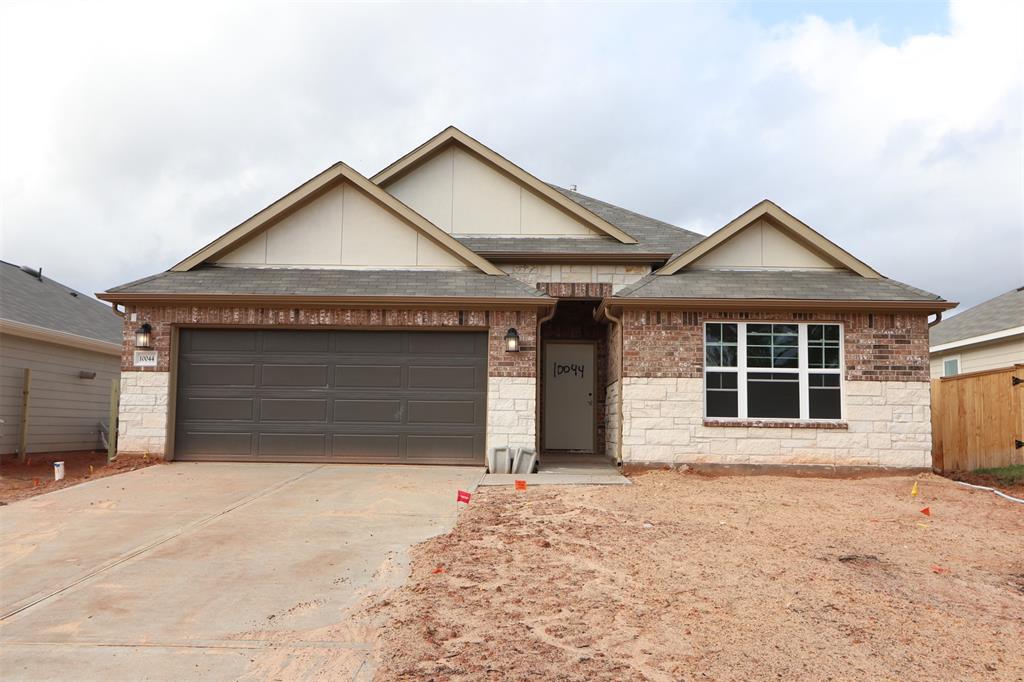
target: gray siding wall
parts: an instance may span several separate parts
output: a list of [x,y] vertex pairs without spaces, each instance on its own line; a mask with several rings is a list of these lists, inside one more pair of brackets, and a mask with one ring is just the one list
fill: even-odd
[[[0,454],[16,452],[21,412],[23,369],[33,369],[29,411],[28,452],[54,452],[100,448],[97,425],[100,420],[108,421],[111,381],[120,375],[120,357],[8,335],[0,334],[0,417],[5,423],[0,426]],[[90,380],[79,378],[79,371],[96,371],[96,377]]]

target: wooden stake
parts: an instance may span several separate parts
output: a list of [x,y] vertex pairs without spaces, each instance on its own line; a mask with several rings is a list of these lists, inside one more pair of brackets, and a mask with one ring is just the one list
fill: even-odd
[[24,369],[21,411],[18,446],[19,462],[25,463],[27,456],[27,447],[29,416],[30,392],[32,371],[29,367]]
[[116,378],[111,380],[110,406],[108,436],[107,440],[108,444],[107,458],[108,464],[115,460],[117,452],[118,428],[119,406],[119,379]]

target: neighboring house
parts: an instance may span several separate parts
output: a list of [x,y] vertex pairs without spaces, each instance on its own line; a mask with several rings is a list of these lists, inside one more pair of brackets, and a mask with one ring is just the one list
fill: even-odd
[[0,454],[17,452],[21,428],[25,370],[30,369],[26,452],[57,452],[100,448],[99,423],[109,421],[112,381],[119,377],[123,321],[105,304],[43,276],[40,271],[0,261],[0,420]]
[[992,369],[1002,368],[1024,363],[1024,286],[979,304],[933,326],[930,331],[931,377],[936,378]]
[[763,201],[708,237],[545,183],[455,128],[450,127],[369,179],[339,162],[171,268],[99,295],[126,308],[126,339],[141,328],[146,367],[134,366],[131,341],[123,358],[120,448],[191,460],[483,463],[488,446],[535,446],[546,452],[604,453],[627,465],[697,462],[711,463],[929,466],[930,444],[927,317],[955,305],[927,292],[887,279],[771,202]]

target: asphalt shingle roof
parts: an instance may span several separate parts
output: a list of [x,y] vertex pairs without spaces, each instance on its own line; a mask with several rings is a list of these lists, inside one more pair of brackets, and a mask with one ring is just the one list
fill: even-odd
[[979,304],[945,320],[930,329],[930,344],[934,346],[1017,327],[1024,326],[1024,286]]
[[0,260],[0,319],[108,342],[121,344],[123,327],[122,319],[106,304],[44,276],[40,279],[17,266]]
[[703,240],[705,236],[554,185],[549,186],[638,240],[638,244],[624,244],[611,237],[577,238],[556,238],[456,236],[458,240],[474,251],[481,253],[496,252],[531,254],[601,254],[615,255],[632,254],[679,254]]
[[712,298],[824,300],[904,301],[938,301],[943,300],[936,295],[887,278],[871,279],[847,271],[757,271],[693,270],[684,270],[672,275],[651,275],[619,291],[616,298]]
[[110,289],[108,293],[211,294],[272,295],[362,297],[366,296],[425,297],[546,298],[542,292],[508,276],[489,275],[473,270],[361,270],[339,269],[252,268],[203,266],[186,272],[165,272]]

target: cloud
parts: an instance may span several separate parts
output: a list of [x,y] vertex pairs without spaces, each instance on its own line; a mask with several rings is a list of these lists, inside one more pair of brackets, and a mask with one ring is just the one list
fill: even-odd
[[877,29],[807,17],[767,26],[735,6],[704,4],[673,6],[486,5],[185,5],[23,3],[5,6],[0,22],[0,187],[3,200],[0,257],[43,267],[57,278],[91,292],[164,269],[338,159],[369,175],[452,122],[540,177],[706,233],[768,196],[888,275],[970,304],[1024,283],[1024,199],[1022,195],[1022,46],[1013,31],[1024,19],[1017,4],[953,3],[947,34],[913,36],[895,45],[882,40]]

